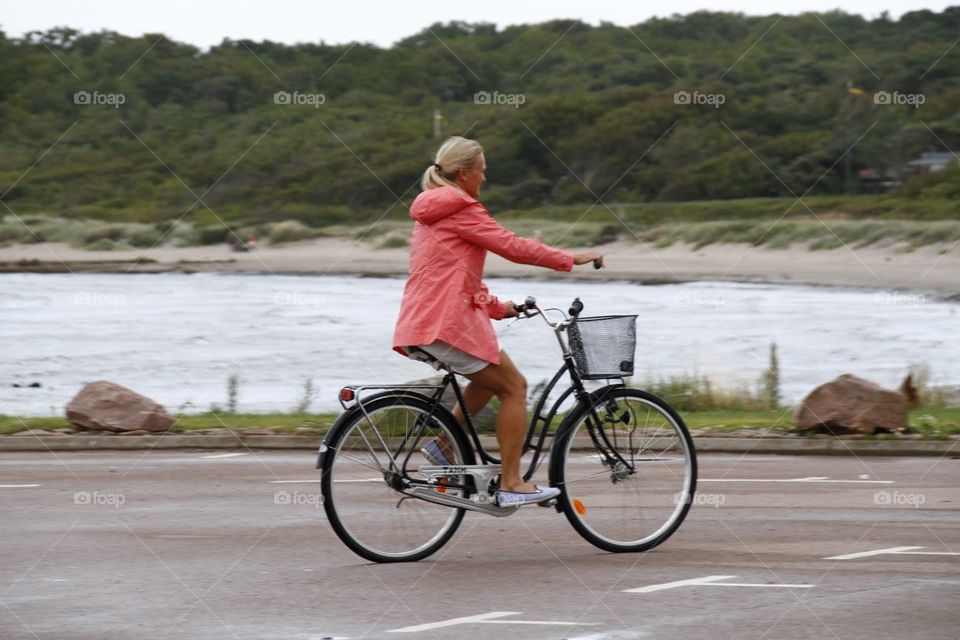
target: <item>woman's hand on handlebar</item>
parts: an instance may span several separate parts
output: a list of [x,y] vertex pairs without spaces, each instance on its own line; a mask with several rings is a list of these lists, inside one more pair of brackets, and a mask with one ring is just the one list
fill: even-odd
[[574,254],[574,265],[581,265],[593,263],[595,268],[600,270],[604,265],[603,254],[595,251],[591,251],[577,254]]
[[512,301],[505,301],[504,304],[506,308],[506,311],[503,318],[512,318],[520,316],[517,310],[517,305]]

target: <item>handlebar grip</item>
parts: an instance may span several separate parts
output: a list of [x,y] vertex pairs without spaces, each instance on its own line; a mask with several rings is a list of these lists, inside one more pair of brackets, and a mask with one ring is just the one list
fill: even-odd
[[603,266],[603,262],[602,258],[599,258],[593,261],[594,270],[600,270]]
[[518,315],[519,316],[532,310],[536,307],[536,298],[532,296],[527,296],[523,304],[519,304],[515,305],[515,309]]
[[578,316],[583,309],[583,304],[578,297],[573,302],[569,310],[569,315],[574,317]]

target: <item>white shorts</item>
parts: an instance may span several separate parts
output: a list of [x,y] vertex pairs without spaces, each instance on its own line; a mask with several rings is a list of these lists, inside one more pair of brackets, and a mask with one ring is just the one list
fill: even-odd
[[480,371],[491,364],[491,363],[471,355],[444,342],[438,340],[428,345],[419,345],[418,347],[432,356],[452,371],[462,375],[470,375]]

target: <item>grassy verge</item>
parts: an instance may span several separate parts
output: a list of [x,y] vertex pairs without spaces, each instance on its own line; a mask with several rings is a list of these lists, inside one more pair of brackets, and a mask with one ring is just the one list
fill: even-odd
[[[717,410],[706,411],[680,412],[690,430],[699,430],[715,433],[724,433],[736,431],[753,430],[758,432],[783,433],[793,432],[794,427],[793,410],[770,411],[766,410],[742,411]],[[911,411],[908,418],[908,423],[911,432],[918,434],[924,438],[940,439],[953,435],[960,434],[960,408],[920,407]],[[897,438],[896,434],[876,436],[880,438],[890,437]]]
[[[294,434],[299,429],[307,429],[316,434],[324,433],[336,418],[338,414],[245,414],[204,414],[179,416],[173,432],[190,433],[202,430],[227,428],[238,431],[253,429],[270,429],[279,434]],[[681,411],[681,415],[690,429],[718,433],[747,430],[758,432],[785,433],[793,430],[793,412],[789,410],[705,410],[701,411]],[[960,408],[920,407],[911,412],[908,420],[911,429],[925,437],[936,439],[960,433]],[[71,427],[64,417],[21,418],[12,416],[0,416],[0,434],[9,434],[28,429],[48,430]]]
[[[320,433],[325,432],[334,421],[338,414],[310,414],[304,413],[282,414],[252,414],[207,413],[195,415],[179,415],[172,432],[187,433],[210,429],[230,429],[240,431],[250,429],[270,429],[277,433],[293,433],[302,428],[310,429]],[[32,417],[0,416],[0,435],[5,435],[28,429],[36,429],[49,430],[61,428],[69,428],[73,426],[63,417]]]

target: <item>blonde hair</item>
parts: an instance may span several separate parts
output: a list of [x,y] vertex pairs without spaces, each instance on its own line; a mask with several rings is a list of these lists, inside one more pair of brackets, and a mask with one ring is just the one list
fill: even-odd
[[482,146],[476,141],[457,136],[446,139],[437,152],[435,162],[427,168],[422,177],[420,188],[424,191],[445,186],[452,186],[459,189],[456,179],[457,174],[461,168],[471,168],[483,151]]

